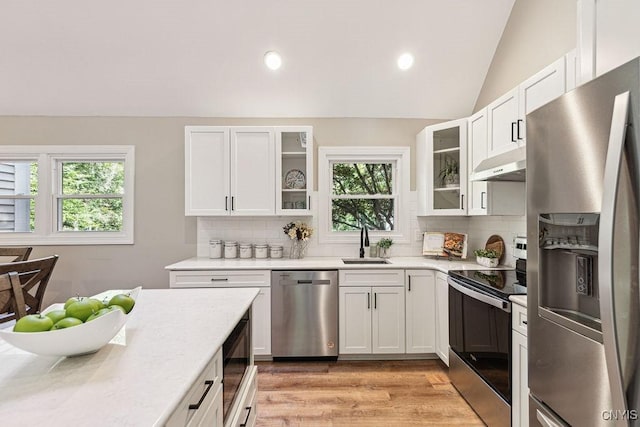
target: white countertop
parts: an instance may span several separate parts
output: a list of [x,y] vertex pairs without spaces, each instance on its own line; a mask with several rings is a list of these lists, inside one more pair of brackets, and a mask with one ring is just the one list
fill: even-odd
[[526,308],[527,306],[527,295],[513,295],[508,298],[511,300],[511,301]]
[[147,426],[164,424],[175,408],[256,297],[259,290],[255,288],[219,289],[202,288],[198,289],[142,289],[131,317],[126,324],[124,344],[109,344],[94,354],[70,358],[38,356],[18,349],[0,339],[0,419],[5,426],[43,425]]
[[[413,269],[417,268],[438,270],[446,273],[450,270],[474,270],[486,268],[470,260],[454,260],[438,259],[423,257],[391,257],[388,264],[344,264],[341,257],[308,257],[301,259],[291,259],[287,258],[277,259],[212,259],[204,257],[194,257],[166,266],[167,270],[280,270],[329,269],[390,269],[394,268],[405,269]],[[512,268],[510,267],[498,267],[502,268]]]

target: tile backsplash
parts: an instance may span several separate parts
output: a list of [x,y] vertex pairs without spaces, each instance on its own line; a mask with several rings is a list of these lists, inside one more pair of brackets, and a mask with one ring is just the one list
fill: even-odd
[[[460,217],[417,217],[417,192],[411,191],[409,204],[411,221],[410,228],[411,243],[395,243],[392,248],[392,256],[420,256],[422,251],[422,232],[427,231],[450,231],[468,234],[468,258],[473,259],[473,250],[483,247],[490,236],[496,234],[501,236],[505,242],[506,252],[503,263],[512,267],[515,263],[513,256],[513,238],[526,233],[526,221],[524,216]],[[316,231],[318,229],[317,215],[311,217],[198,217],[197,222],[197,257],[209,257],[209,240],[213,238],[253,243],[283,244],[286,256],[288,256],[290,241],[284,233],[282,228],[286,223],[298,219],[310,222]],[[355,241],[351,244],[319,244],[316,235],[311,238],[307,252],[307,256],[327,256],[358,257],[359,242]]]

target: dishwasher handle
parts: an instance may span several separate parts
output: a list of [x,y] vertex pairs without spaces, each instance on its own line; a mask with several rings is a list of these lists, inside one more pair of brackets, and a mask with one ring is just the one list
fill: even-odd
[[287,286],[296,285],[306,285],[304,284],[313,285],[331,285],[331,280],[323,279],[316,280],[312,279],[301,279],[297,280],[281,280],[279,284]]

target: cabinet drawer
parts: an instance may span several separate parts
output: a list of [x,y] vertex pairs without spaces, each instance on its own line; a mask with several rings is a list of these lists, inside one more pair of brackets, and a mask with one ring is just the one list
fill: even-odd
[[404,286],[404,270],[392,270],[381,269],[377,270],[339,270],[339,286]]
[[215,287],[266,287],[270,286],[270,270],[241,270],[235,271],[219,270],[203,270],[201,271],[170,271],[170,287],[175,288]]
[[[219,350],[208,364],[184,397],[180,402],[167,422],[166,426],[193,426],[198,425],[209,409],[217,395],[222,390],[222,350]],[[197,406],[198,407],[190,410],[190,406]]]
[[257,416],[257,366],[251,366],[239,396],[238,400],[234,405],[229,416],[228,423],[224,425],[227,427],[251,427],[255,425]]
[[512,329],[519,332],[525,336],[527,336],[527,310],[526,308],[512,302]]

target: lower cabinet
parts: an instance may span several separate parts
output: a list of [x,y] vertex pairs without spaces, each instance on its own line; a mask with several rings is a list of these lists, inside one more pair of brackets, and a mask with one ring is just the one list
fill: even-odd
[[529,399],[528,376],[528,358],[526,328],[527,324],[526,321],[527,315],[526,308],[514,303],[512,306],[512,408],[512,427],[528,427],[529,423]]
[[436,273],[432,270],[407,270],[405,274],[406,327],[406,353],[436,353],[436,311],[435,288],[435,279]]
[[447,274],[438,272],[435,277],[435,325],[436,345],[435,352],[444,363],[449,367],[449,314],[448,291]]
[[250,427],[256,425],[257,411],[257,366],[251,366],[246,374],[247,378],[239,392],[239,396],[230,411],[230,415],[225,427]]
[[404,270],[341,270],[339,274],[339,354],[364,354],[405,353],[405,307]]

